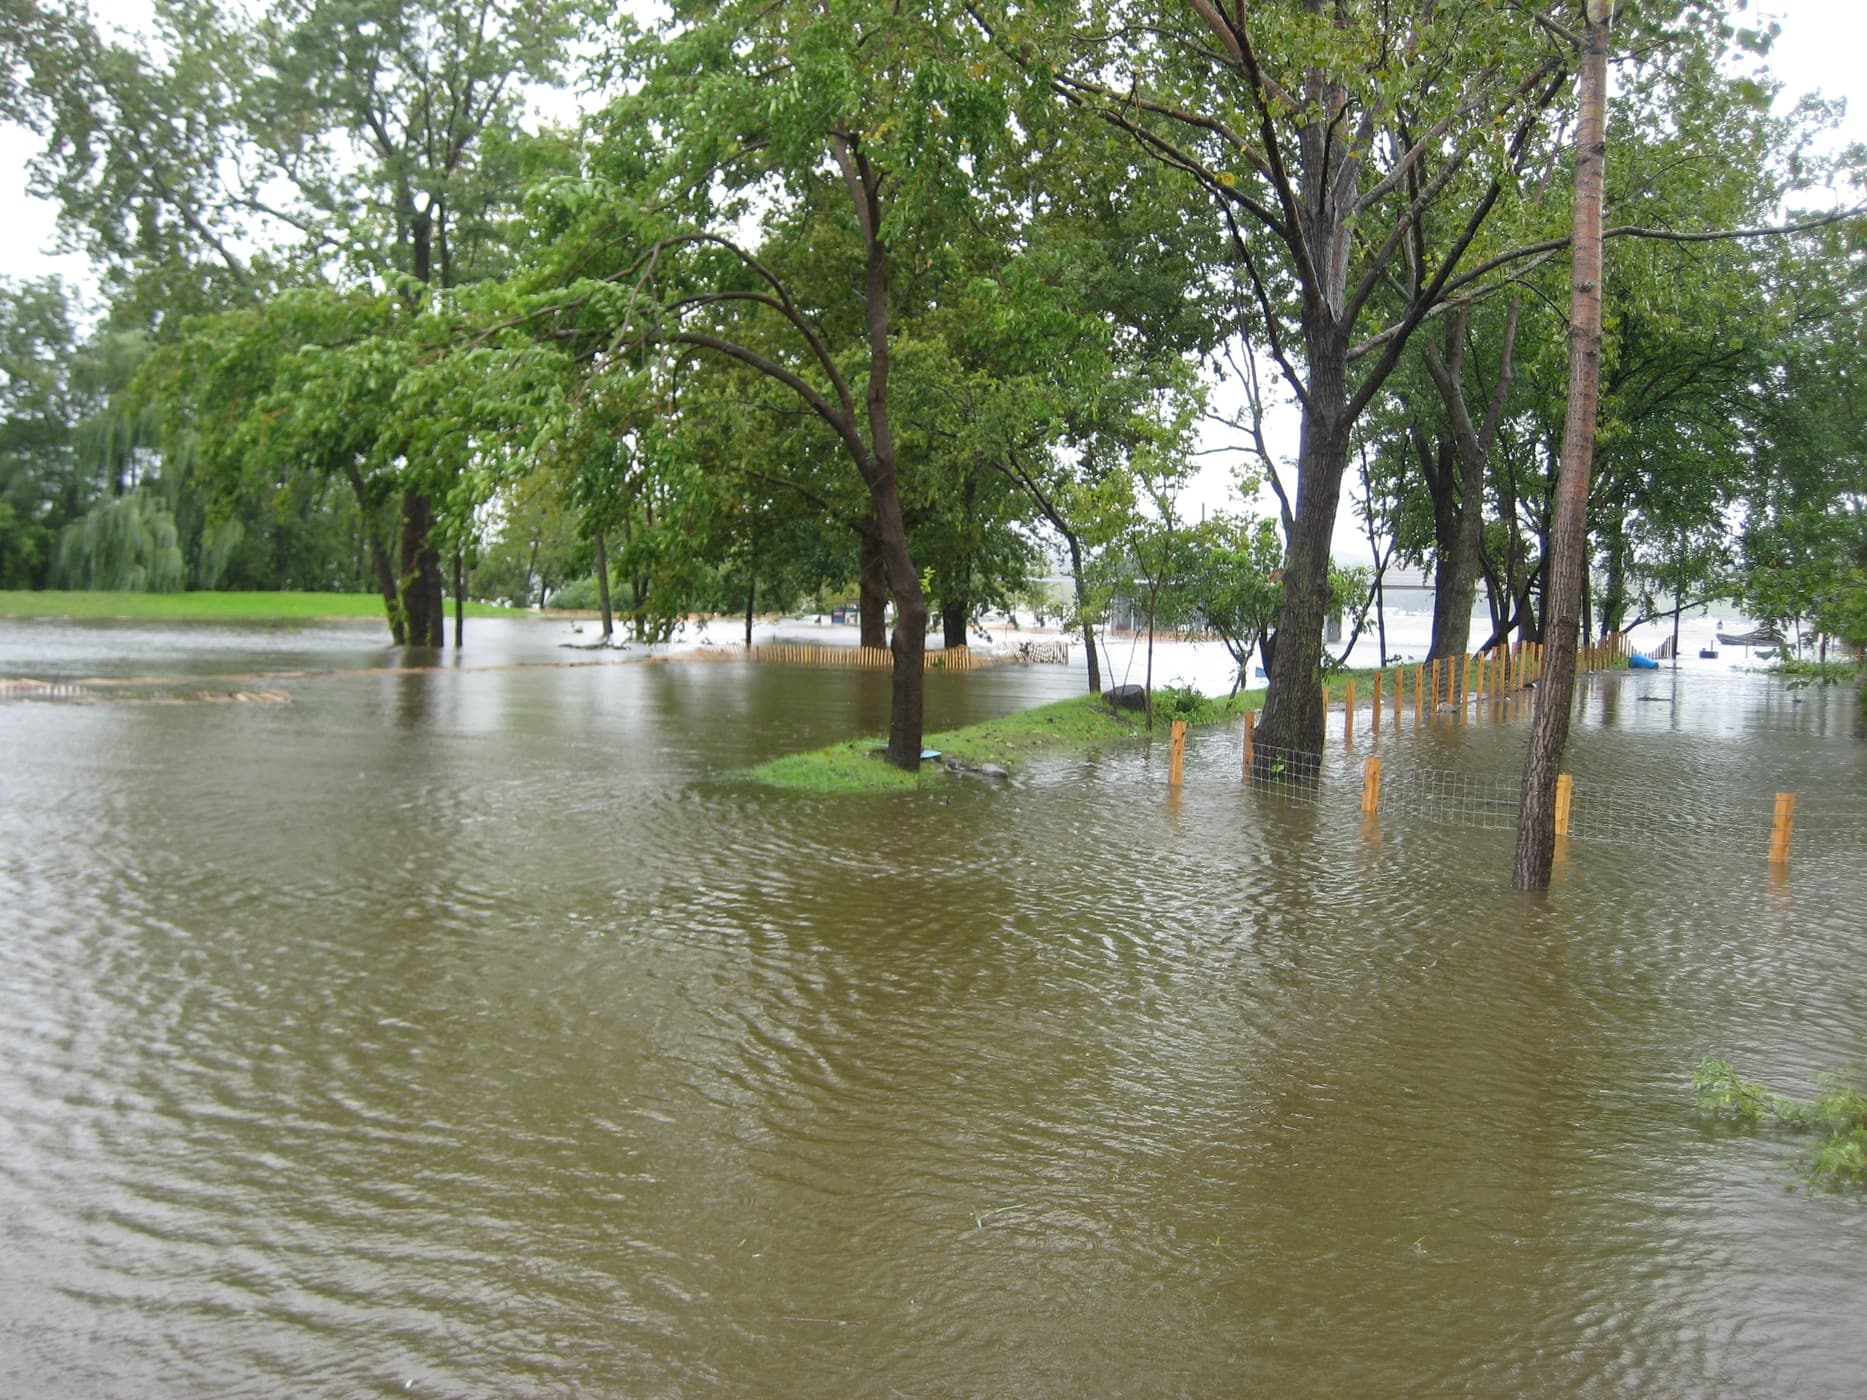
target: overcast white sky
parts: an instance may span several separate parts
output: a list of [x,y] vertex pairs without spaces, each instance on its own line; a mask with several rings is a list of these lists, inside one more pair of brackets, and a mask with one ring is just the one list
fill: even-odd
[[[1735,22],[1754,27],[1775,19],[1782,27],[1767,66],[1785,84],[1784,101],[1812,91],[1847,99],[1849,110],[1842,134],[1846,140],[1867,142],[1867,81],[1862,64],[1867,50],[1867,0],[1731,0]],[[73,255],[56,256],[56,232],[50,207],[25,195],[25,165],[35,149],[31,134],[0,124],[0,178],[13,194],[0,229],[0,275],[20,279],[57,273],[79,284],[88,279],[85,261]],[[1212,459],[1188,499],[1195,514],[1201,503],[1222,509],[1229,493],[1230,465]],[[148,0],[92,0],[93,13],[101,19],[131,28],[148,23]],[[1350,520],[1337,533],[1337,551],[1343,558],[1366,558],[1367,549]],[[1296,436],[1288,415],[1280,415],[1283,424],[1273,448],[1294,457]]]

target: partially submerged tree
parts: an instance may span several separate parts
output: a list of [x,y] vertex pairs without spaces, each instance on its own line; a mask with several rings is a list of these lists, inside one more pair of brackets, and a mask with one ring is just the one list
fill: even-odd
[[1603,243],[1602,199],[1606,161],[1606,87],[1610,0],[1587,0],[1577,93],[1578,115],[1571,287],[1568,401],[1551,552],[1547,638],[1523,779],[1512,887],[1526,891],[1547,888],[1553,866],[1557,777],[1572,710],[1585,552],[1584,541],[1600,379]]
[[[1135,3],[1075,20],[1053,56],[1059,91],[1096,117],[1130,132],[1143,153],[1184,174],[1208,199],[1231,237],[1231,258],[1241,267],[1260,346],[1272,355],[1301,408],[1302,431],[1282,608],[1261,731],[1266,744],[1314,752],[1321,743],[1320,684],[1331,536],[1355,424],[1400,360],[1413,330],[1446,299],[1480,285],[1490,268],[1468,262],[1488,219],[1518,181],[1548,109],[1566,81],[1566,51],[1529,16],[1479,0],[1423,7],[1398,24],[1387,6],[1332,0],[1265,9],[1186,0],[1184,4]],[[1011,49],[1022,47],[1020,25],[987,21]]]

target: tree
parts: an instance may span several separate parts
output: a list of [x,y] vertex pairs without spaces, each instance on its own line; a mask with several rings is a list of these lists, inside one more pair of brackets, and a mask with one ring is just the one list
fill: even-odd
[[[63,226],[112,272],[121,306],[134,307],[162,339],[172,339],[183,317],[256,304],[282,285],[363,279],[398,296],[409,310],[445,309],[443,292],[504,268],[510,241],[503,221],[515,210],[530,151],[518,129],[527,84],[554,83],[581,11],[569,0],[521,6],[483,0],[462,7],[429,0],[293,0],[248,25],[196,0],[157,0],[153,42],[128,42],[73,14],[60,33],[58,63],[46,85],[47,147],[37,164],[39,186],[59,200]],[[436,502],[455,486],[431,464],[415,460],[405,443],[383,457],[383,472],[402,465],[392,628],[420,645],[443,643],[442,556],[467,536],[467,521]]]
[[[1132,135],[1143,153],[1182,173],[1206,196],[1228,232],[1260,344],[1274,359],[1301,406],[1302,431],[1281,618],[1271,656],[1271,688],[1261,727],[1266,744],[1313,751],[1320,746],[1321,639],[1328,592],[1329,544],[1354,425],[1395,367],[1417,326],[1451,295],[1475,291],[1497,264],[1464,265],[1487,221],[1526,166],[1546,110],[1565,84],[1565,55],[1543,31],[1511,9],[1480,3],[1426,6],[1398,25],[1387,6],[1316,0],[1299,7],[1244,8],[1189,0],[1184,4],[1135,3],[1070,27],[1046,61],[1058,66],[1057,87],[1068,100]],[[1003,42],[1022,52],[1021,30],[993,23]],[[1093,53],[1080,67],[1068,54]]]
[[1588,497],[1600,376],[1603,244],[1602,200],[1606,161],[1606,100],[1609,0],[1587,0],[1577,90],[1578,120],[1572,251],[1569,371],[1567,405],[1548,590],[1548,634],[1524,773],[1512,887],[1526,891],[1548,888],[1554,856],[1556,784],[1573,702]]
[[1274,520],[1246,521],[1216,515],[1201,524],[1189,541],[1188,590],[1199,620],[1222,640],[1236,667],[1232,695],[1244,684],[1251,655],[1261,648],[1275,622],[1281,603],[1280,567],[1284,549]]
[[[967,225],[990,226],[1000,217],[987,197],[998,152],[1010,136],[1003,86],[980,72],[993,58],[970,43],[972,32],[944,5],[902,11],[860,0],[820,6],[777,4],[678,5],[667,33],[637,45],[630,56],[641,86],[611,110],[611,136],[636,151],[645,133],[665,133],[670,145],[652,161],[624,154],[631,176],[651,165],[658,173],[599,214],[612,238],[619,221],[640,253],[633,267],[606,274],[633,287],[615,343],[730,359],[781,386],[830,434],[866,492],[871,510],[860,531],[881,561],[895,610],[893,700],[887,760],[910,771],[920,765],[926,601],[910,546],[904,500],[922,466],[902,458],[892,376],[905,345],[900,299],[918,267],[939,265],[948,234]],[[849,278],[841,286],[794,273],[826,248],[842,251]],[[758,248],[739,238],[734,225],[757,215],[767,236]],[[783,235],[797,229],[835,238],[835,244],[800,245]]]

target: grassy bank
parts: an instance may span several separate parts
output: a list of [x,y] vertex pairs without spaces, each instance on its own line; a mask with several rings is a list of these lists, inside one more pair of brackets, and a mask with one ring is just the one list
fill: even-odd
[[[939,751],[943,759],[924,765],[923,774],[943,778],[944,759],[955,759],[966,765],[995,764],[1008,769],[1035,753],[1135,739],[1147,735],[1144,719],[1134,711],[1113,715],[1102,698],[1084,695],[981,724],[925,736],[924,747]],[[865,737],[770,761],[749,771],[755,780],[786,789],[817,792],[899,792],[914,790],[921,779],[889,766],[877,757],[886,740],[881,737]],[[1179,718],[1196,727],[1237,719],[1245,710],[1261,710],[1266,693],[1261,687],[1225,700],[1208,699],[1188,690],[1156,690],[1156,734],[1165,738],[1171,719]],[[1333,672],[1322,685],[1328,704],[1340,707],[1352,682],[1356,688],[1358,710],[1363,711],[1374,701],[1374,670]],[[1396,671],[1404,671],[1409,695],[1415,686],[1415,666],[1390,667],[1383,674],[1391,687]]]
[[[941,752],[942,759],[925,763],[920,776],[907,774],[877,757],[886,739],[869,737],[842,742],[816,751],[783,757],[755,767],[750,774],[755,780],[790,790],[818,792],[912,792],[923,780],[945,781],[944,762],[949,758],[971,766],[994,764],[1008,769],[1036,754],[1133,740],[1148,735],[1143,715],[1128,711],[1113,715],[1103,698],[1084,695],[977,724],[924,736],[925,747]],[[1263,703],[1263,690],[1244,692],[1230,701],[1205,699],[1187,692],[1157,693],[1156,735],[1166,738],[1171,718],[1182,718],[1194,726],[1223,722]]]
[[[190,592],[163,594],[112,592],[40,591],[0,591],[0,618],[47,618],[243,622],[279,622],[352,619],[384,622],[382,598],[374,594],[271,592]],[[512,610],[469,602],[468,617],[516,616]]]

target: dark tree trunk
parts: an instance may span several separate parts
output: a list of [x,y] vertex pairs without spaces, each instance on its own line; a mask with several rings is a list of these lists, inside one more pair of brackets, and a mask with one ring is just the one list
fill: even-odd
[[1321,680],[1322,638],[1328,605],[1328,576],[1332,535],[1349,448],[1346,378],[1348,339],[1346,332],[1326,310],[1311,316],[1308,402],[1303,413],[1298,465],[1297,503],[1286,558],[1282,601],[1275,635],[1268,647],[1268,694],[1256,735],[1260,746],[1306,754],[1321,753],[1323,738]]
[[1586,519],[1598,402],[1602,329],[1602,211],[1606,149],[1606,91],[1609,0],[1587,0],[1577,92],[1579,110],[1572,247],[1572,288],[1568,396],[1547,593],[1548,636],[1525,768],[1512,885],[1521,892],[1547,889],[1554,864],[1556,788],[1573,705],[1579,613],[1586,569]]
[[439,649],[444,643],[445,615],[441,570],[432,539],[433,519],[431,503],[425,494],[415,489],[404,491],[402,523],[401,596],[403,610],[408,622],[409,644]]
[[1605,591],[1600,608],[1603,632],[1617,631],[1628,610],[1627,567],[1628,544],[1623,517],[1615,516],[1605,526],[1604,550],[1606,559]]
[[941,614],[944,645],[948,648],[963,648],[967,643],[969,603],[965,598],[942,597],[941,604]]
[[866,648],[880,648],[887,645],[886,616],[889,588],[878,527],[872,523],[860,534],[859,577],[859,644]]
[[[1424,344],[1423,361],[1443,403],[1458,467],[1456,481],[1443,455],[1433,485],[1437,555],[1433,644],[1429,657],[1464,656],[1470,649],[1470,628],[1483,547],[1484,497],[1490,451],[1507,402],[1512,376],[1519,303],[1513,300],[1508,311],[1493,394],[1482,424],[1474,424],[1468,402],[1465,380],[1469,308],[1454,315],[1443,358],[1430,341]],[[1492,595],[1493,630],[1503,615]]]
[[613,633],[613,613],[607,557],[606,542],[602,532],[598,531],[594,538],[596,575],[601,616],[601,639],[606,645],[611,641]]
[[457,544],[453,556],[453,592],[455,625],[454,636],[454,645],[457,651],[464,648],[464,607],[465,583],[464,546]]
[[1086,649],[1089,694],[1101,694],[1102,687],[1093,620],[1089,614],[1087,591],[1083,566],[1081,541],[1073,531],[1062,529],[1070,553],[1074,591]]
[[386,619],[390,627],[393,644],[399,647],[407,644],[406,618],[403,612],[393,564],[373,522],[374,513],[359,468],[352,462],[346,464],[346,473],[359,508],[360,519],[371,568],[384,604]]

